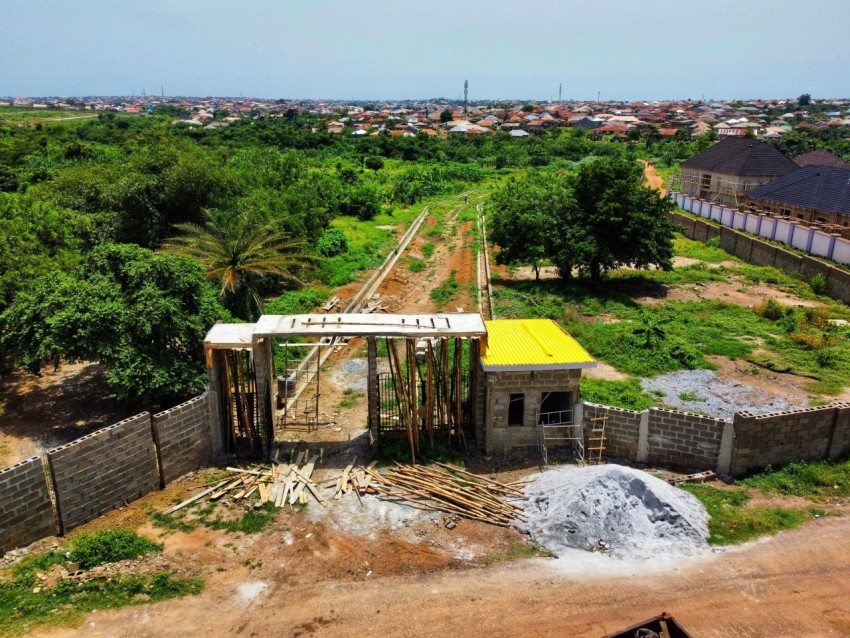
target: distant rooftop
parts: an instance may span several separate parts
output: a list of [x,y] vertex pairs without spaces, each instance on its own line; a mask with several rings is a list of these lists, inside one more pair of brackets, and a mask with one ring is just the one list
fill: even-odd
[[724,138],[713,146],[682,163],[681,168],[696,169],[731,175],[748,176],[782,176],[797,169],[798,165],[784,155],[774,146],[768,142],[752,139]]

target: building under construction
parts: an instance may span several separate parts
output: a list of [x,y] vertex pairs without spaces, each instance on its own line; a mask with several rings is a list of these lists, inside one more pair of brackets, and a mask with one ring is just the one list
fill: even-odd
[[540,448],[545,457],[548,447],[567,446],[583,459],[587,441],[574,407],[578,401],[581,369],[597,365],[590,355],[554,322],[546,319],[484,321],[479,313],[416,314],[344,314],[265,315],[255,324],[216,324],[204,340],[211,389],[217,396],[215,444],[216,450],[267,456],[275,447],[276,432],[297,428],[319,427],[323,364],[333,350],[344,346],[350,338],[364,338],[367,345],[367,377],[368,431],[372,444],[391,436],[407,442],[414,460],[423,447],[442,445],[499,453],[518,448]]

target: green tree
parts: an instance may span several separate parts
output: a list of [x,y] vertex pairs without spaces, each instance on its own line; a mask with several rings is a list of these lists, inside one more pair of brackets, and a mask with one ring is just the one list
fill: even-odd
[[807,93],[803,94],[801,94],[798,98],[798,104],[801,106],[807,106],[811,104],[811,95]]
[[672,267],[673,245],[673,226],[665,214],[673,208],[672,203],[654,190],[642,184],[642,169],[638,163],[624,159],[607,157],[583,164],[570,180],[571,202],[558,209],[551,257],[564,278],[568,278],[575,266],[583,273],[588,273],[593,281],[599,281],[607,271],[626,265],[636,268],[647,268],[652,264],[669,271]]
[[217,283],[223,303],[234,315],[247,320],[255,320],[262,312],[260,293],[263,281],[302,283],[295,274],[297,270],[308,266],[313,258],[301,252],[305,242],[280,232],[274,224],[261,224],[255,217],[248,214],[233,214],[223,211],[208,211],[205,225],[182,224],[175,227],[184,234],[168,239],[163,246],[164,251],[177,255],[191,256],[200,263],[206,274],[206,279]]
[[440,122],[444,124],[453,121],[453,114],[450,109],[446,108],[441,112],[440,117]]
[[531,265],[538,280],[541,264],[551,251],[551,231],[554,225],[557,204],[551,175],[532,175],[524,178],[509,180],[503,187],[493,193],[488,202],[488,232],[490,241],[497,246],[496,261],[499,264],[521,263]]
[[216,320],[229,317],[211,287],[205,283],[202,269],[191,259],[154,253],[137,245],[111,245],[97,247],[73,274],[57,273],[39,278],[31,291],[22,292],[0,318],[5,328],[2,343],[18,363],[37,373],[44,361],[97,361],[105,367],[107,380],[121,398],[129,402],[139,402],[146,407],[187,396],[204,388],[206,383],[203,349],[203,337]]
[[72,215],[56,208],[49,203],[35,200],[28,196],[0,192],[0,237],[4,238],[0,244],[0,312],[9,305],[18,291],[24,289],[40,276],[52,271],[73,267],[78,258],[77,247],[79,243],[72,233]]

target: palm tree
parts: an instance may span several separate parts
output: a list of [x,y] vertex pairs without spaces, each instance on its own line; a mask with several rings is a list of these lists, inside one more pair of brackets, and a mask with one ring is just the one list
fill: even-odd
[[268,278],[281,281],[303,284],[292,271],[308,266],[314,257],[301,252],[305,244],[304,240],[294,239],[275,228],[274,224],[262,224],[246,213],[232,214],[221,211],[205,211],[206,221],[202,226],[187,223],[176,225],[181,235],[167,239],[161,250],[174,254],[195,257],[206,272],[206,279],[218,283],[223,302],[234,315],[247,320],[255,320],[263,311],[258,289],[260,281]]

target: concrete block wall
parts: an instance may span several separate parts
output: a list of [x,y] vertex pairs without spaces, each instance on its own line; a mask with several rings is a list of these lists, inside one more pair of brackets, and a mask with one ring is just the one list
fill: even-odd
[[641,422],[645,413],[636,411],[598,405],[585,402],[582,409],[583,420],[586,441],[592,436],[590,431],[594,424],[593,418],[602,417],[607,410],[608,419],[605,424],[605,448],[604,455],[633,462],[639,460]]
[[647,461],[652,464],[697,471],[713,470],[717,469],[723,432],[728,422],[722,419],[666,409],[650,408],[648,419],[648,452]]
[[211,393],[205,393],[184,403],[152,416],[153,435],[155,442],[160,475],[160,484],[165,486],[184,474],[198,469],[208,461],[212,454],[212,446],[209,422],[209,409],[212,402]]
[[[841,263],[850,263],[850,241],[825,234],[789,221],[763,215],[747,214],[723,208],[721,223],[736,224],[735,220],[744,219],[747,229],[757,229],[760,236],[745,233],[727,226],[718,226],[703,219],[675,212],[669,214],[670,218],[687,237],[703,242],[719,235],[721,248],[747,262],[757,265],[775,267],[793,276],[800,275],[809,280],[818,273],[827,280],[826,295],[850,304],[850,272],[808,255],[801,255],[779,247],[761,238],[774,236],[777,241],[785,242],[793,230],[793,243],[802,250],[809,248],[808,237],[813,234],[817,242],[812,243],[812,249],[819,254],[824,253],[822,243],[832,247],[832,259]],[[672,197],[680,207],[704,218],[709,210],[718,206],[672,193]]]
[[[536,421],[543,394],[549,392],[572,392],[575,401],[581,376],[581,370],[528,371],[486,372],[486,425],[484,439],[485,452],[489,454],[505,452],[513,448],[535,446],[540,444],[541,436]],[[523,426],[508,426],[508,410],[510,403],[510,394],[524,393],[524,411]]]
[[0,552],[6,551],[29,544],[39,539],[57,534],[58,530],[44,469],[40,458],[33,457],[0,471]]
[[835,408],[834,422],[830,444],[829,455],[829,459],[839,459],[850,455],[850,403],[843,402],[833,404]]
[[145,412],[46,452],[52,474],[62,534],[114,508],[136,499],[161,486],[151,427],[150,413]]
[[[837,430],[839,418],[846,419],[836,406],[822,407],[780,412],[755,416],[747,412],[736,413],[733,420],[735,437],[730,472],[734,476],[742,476],[762,469],[769,465],[778,466],[794,461],[824,459],[829,458],[831,445],[839,449],[844,441],[836,441],[834,435]],[[842,420],[842,436],[850,429]],[[845,409],[842,403],[841,410]]]

